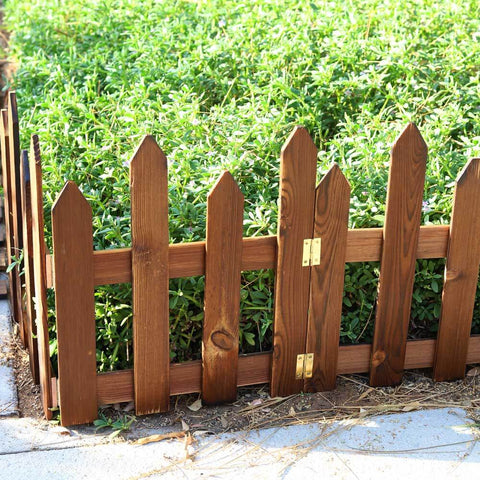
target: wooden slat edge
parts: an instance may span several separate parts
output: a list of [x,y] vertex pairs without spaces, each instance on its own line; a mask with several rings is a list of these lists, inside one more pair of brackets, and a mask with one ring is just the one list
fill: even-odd
[[[97,396],[99,405],[133,401],[133,370],[128,370],[119,371],[97,374]],[[269,383],[270,379],[270,368],[272,352],[244,355],[239,356],[238,386],[242,386]],[[175,395],[201,392],[201,361],[193,361],[170,365],[170,395]],[[369,367],[371,344],[363,344],[361,345],[341,346],[339,350],[339,357],[337,370],[338,374],[367,373]],[[407,342],[405,369],[424,368],[432,368],[436,340],[432,339],[425,340],[411,340]],[[470,336],[467,360],[467,364],[480,363],[480,336]]]

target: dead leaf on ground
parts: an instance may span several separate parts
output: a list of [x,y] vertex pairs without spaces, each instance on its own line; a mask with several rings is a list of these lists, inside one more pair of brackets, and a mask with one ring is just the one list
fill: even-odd
[[201,409],[202,407],[202,403],[201,399],[198,399],[190,405],[187,406],[190,410],[195,412]]
[[70,430],[67,429],[67,428],[59,426],[57,426],[53,428],[52,427],[51,431],[58,434],[68,436],[72,435],[71,434]]
[[188,433],[184,431],[178,432],[173,432],[165,434],[158,434],[145,437],[136,440],[132,445],[143,445],[151,443],[157,442],[168,439],[181,438],[185,437]]
[[406,405],[402,410],[404,412],[410,412],[410,411],[419,409],[421,406],[419,402],[413,402],[411,403]]
[[220,418],[220,422],[221,422],[223,428],[227,428],[229,424],[229,423],[226,417],[225,416],[221,416]]
[[181,418],[182,430],[186,432],[190,430],[190,426],[182,419]]
[[375,390],[372,388],[370,388],[364,392],[358,397],[357,401],[363,400],[366,397],[372,392]]

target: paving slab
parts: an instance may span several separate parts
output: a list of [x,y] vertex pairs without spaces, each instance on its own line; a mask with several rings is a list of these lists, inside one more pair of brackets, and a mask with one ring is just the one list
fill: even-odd
[[[306,478],[314,474],[321,474],[323,478],[354,479],[410,479],[431,477],[455,479],[477,478],[480,470],[480,449],[477,443],[477,430],[463,409],[438,409],[372,417],[350,422],[318,423],[220,435],[194,434],[195,443],[187,448],[183,440],[177,439],[139,446],[119,438],[110,442],[108,436],[73,432],[65,437],[65,430],[36,425],[33,420],[12,418],[0,420],[0,479],[71,479],[94,478],[126,480],[145,478],[158,479],[197,478],[248,479]],[[191,458],[186,460],[186,451]]]

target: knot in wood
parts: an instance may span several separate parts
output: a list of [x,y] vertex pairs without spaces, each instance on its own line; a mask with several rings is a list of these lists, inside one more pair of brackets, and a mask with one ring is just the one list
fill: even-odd
[[223,350],[228,351],[233,349],[235,340],[232,334],[227,331],[222,329],[216,331],[211,334],[211,340],[214,345],[219,348]]
[[458,279],[461,275],[461,271],[460,273],[458,270],[452,269],[448,269],[445,276],[445,280],[446,282],[451,281]]
[[372,360],[372,365],[375,367],[379,366],[381,364],[385,361],[386,357],[386,355],[385,351],[381,350],[377,350],[373,355]]

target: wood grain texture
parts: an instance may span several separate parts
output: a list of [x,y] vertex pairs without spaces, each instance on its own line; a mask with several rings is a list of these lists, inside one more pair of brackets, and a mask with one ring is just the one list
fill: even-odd
[[[101,285],[131,282],[131,249],[126,247],[121,249],[94,251],[95,273],[95,285]],[[169,278],[176,278],[203,275],[205,271],[205,242],[193,242],[181,244],[169,244]],[[377,228],[369,229],[349,229],[347,236],[347,243],[346,262],[380,261],[381,255],[383,229]],[[276,236],[243,238],[242,259],[242,271],[248,270],[271,269],[276,267],[277,247]],[[442,258],[446,257],[449,229],[448,225],[421,226],[417,254],[417,258]],[[47,273],[47,286],[52,287],[52,277]],[[52,262],[51,256],[47,255],[47,266]]]
[[35,312],[35,321],[37,336],[39,371],[39,378],[43,411],[46,418],[51,420],[53,403],[51,384],[51,370],[49,348],[48,314],[46,286],[46,266],[44,230],[44,220],[43,201],[41,156],[38,136],[34,134],[31,138],[29,162],[30,166],[30,177],[32,208],[32,242]]
[[310,275],[311,268],[302,266],[303,240],[312,238],[315,195],[317,149],[305,128],[297,127],[286,142],[282,149],[280,171],[280,194],[276,280],[275,292],[274,335],[274,351],[272,365],[272,378],[270,388],[271,396],[285,396],[303,391],[303,380],[297,380],[295,376],[296,360],[297,355],[305,353],[307,316],[308,310]]
[[392,148],[387,196],[387,201],[378,296],[370,375],[370,385],[377,386],[399,384],[402,379],[414,281],[416,255],[418,244],[427,155],[427,147],[416,126],[410,123],[397,140]]
[[202,398],[205,404],[215,404],[235,401],[237,396],[237,387],[241,274],[244,197],[230,172],[224,172],[208,195],[207,203],[206,250],[203,335],[202,348]]
[[[10,154],[8,130],[8,117],[7,110],[1,110],[0,127],[1,154],[2,170],[2,182],[4,193],[5,226],[6,236],[6,248],[7,266],[11,265],[14,252],[13,221],[12,203],[11,172],[10,174],[11,163],[9,159]],[[19,305],[17,301],[17,283],[14,276],[14,271],[8,272],[10,296],[9,297],[12,315],[15,319],[19,318],[21,313],[18,310]]]
[[133,329],[134,358],[135,407],[137,415],[168,411],[169,407],[169,365],[170,361],[169,336],[169,284],[168,251],[169,236],[168,221],[168,191],[167,160],[152,136],[146,136],[133,156],[130,167],[132,250]]
[[[132,401],[134,397],[132,369],[98,374],[97,379],[99,405]],[[270,383],[272,352],[259,353],[239,357],[239,365],[238,386]],[[175,395],[201,392],[201,361],[193,361],[170,365],[171,389],[170,394]],[[371,344],[340,346],[337,375],[369,372],[371,354]],[[436,341],[432,339],[425,340],[413,340],[407,342],[405,362],[405,368],[411,369],[420,368],[430,368],[433,364],[435,345]],[[467,357],[467,364],[480,363],[480,336],[470,336]]]
[[335,388],[336,380],[344,281],[346,246],[347,242],[348,220],[350,201],[350,187],[348,182],[337,165],[333,165],[316,188],[314,238],[321,238],[321,261],[320,265],[312,267],[311,273],[306,348],[306,353],[314,353],[313,374],[312,378],[305,379],[304,390],[308,392],[331,390]]
[[[102,373],[97,375],[97,396],[99,405],[105,405],[123,402],[128,402],[134,400],[133,370],[124,370],[120,371]],[[237,387],[269,383],[271,368],[271,352],[256,354],[240,355],[238,359],[238,372]],[[177,395],[201,392],[202,376],[201,361],[191,361],[170,365],[170,395]]]
[[68,181],[52,208],[52,231],[53,237],[55,292],[57,337],[60,409],[62,425],[71,425],[89,423],[97,418],[96,367],[95,314],[94,304],[92,210],[75,183]]
[[27,151],[22,151],[20,175],[21,185],[22,190],[21,195],[22,226],[23,236],[24,270],[25,292],[25,315],[27,337],[26,342],[28,346],[30,371],[35,384],[39,384],[37,331],[34,316],[34,286],[33,263],[32,224],[31,192],[29,164]]
[[[367,229],[349,229],[347,239],[346,263],[353,262],[380,261],[382,256],[383,236],[383,229],[379,228],[371,228]],[[442,258],[446,257],[449,229],[449,225],[431,225],[420,227],[418,243],[416,254],[416,259]]]
[[[15,92],[9,92],[8,97],[8,106],[7,110],[9,139],[9,154],[7,158],[10,163],[10,167],[9,171],[10,175],[11,203],[11,224],[13,232],[13,244],[11,249],[12,255],[18,257],[23,249],[23,241],[21,211],[20,161],[19,130],[16,97]],[[14,311],[17,316],[15,319],[19,325],[19,330],[23,345],[27,346],[26,342],[27,338],[26,323],[24,319],[22,300],[23,294],[19,268],[13,270],[13,276],[12,280],[15,284],[15,292],[16,296],[14,300],[16,304]]]
[[435,356],[434,373],[434,380],[443,381],[459,379],[464,377],[467,358],[467,351],[472,322],[475,299],[478,283],[480,256],[480,159],[476,158],[469,161],[464,170],[460,174],[456,183],[449,242],[442,299],[442,304]]

